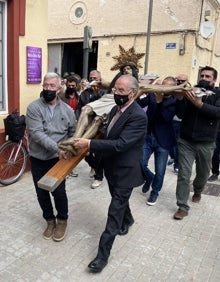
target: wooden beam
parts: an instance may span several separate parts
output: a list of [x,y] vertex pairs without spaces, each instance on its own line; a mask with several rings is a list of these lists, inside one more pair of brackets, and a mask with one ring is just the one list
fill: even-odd
[[78,152],[80,153],[76,156],[73,156],[72,158],[68,160],[62,159],[57,162],[38,182],[38,187],[47,190],[51,192],[55,190],[59,185],[66,177],[78,164],[86,155],[88,153],[88,149],[84,149]]
[[[55,190],[59,185],[66,177],[78,164],[86,155],[88,153],[88,149],[81,149],[83,150],[79,150],[77,155],[68,160],[62,159],[57,162],[38,182],[38,187],[47,190],[51,192]],[[95,139],[99,139],[103,138],[103,134],[100,132],[98,132],[95,137]]]

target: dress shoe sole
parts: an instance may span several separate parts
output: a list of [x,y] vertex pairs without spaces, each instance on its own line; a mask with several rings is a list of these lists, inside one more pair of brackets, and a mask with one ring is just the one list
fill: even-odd
[[58,242],[62,241],[65,237],[66,235],[66,230],[64,234],[62,237],[56,237],[53,235],[52,237],[53,241]]
[[102,271],[104,267],[101,269],[96,269],[89,267],[89,270],[94,273],[98,273]]
[[182,220],[185,216],[184,217],[174,216],[173,218],[176,220]]
[[53,235],[52,235],[48,237],[43,235],[43,237],[45,240],[49,240],[52,239]]

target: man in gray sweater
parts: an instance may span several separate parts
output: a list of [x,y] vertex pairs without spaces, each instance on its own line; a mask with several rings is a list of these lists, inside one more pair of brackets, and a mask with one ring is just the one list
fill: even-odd
[[43,83],[43,90],[40,95],[40,98],[34,101],[28,106],[26,116],[26,122],[29,135],[29,146],[30,154],[31,170],[38,200],[38,201],[43,213],[43,217],[47,222],[47,227],[43,234],[44,239],[49,239],[53,238],[54,241],[61,241],[65,237],[68,215],[68,201],[65,188],[65,180],[58,186],[56,190],[51,193],[54,199],[55,206],[57,213],[55,216],[50,193],[50,192],[39,188],[37,183],[54,165],[58,160],[63,158],[65,159],[68,157],[66,153],[58,148],[57,143],[72,136],[75,130],[75,125],[76,123],[74,111],[65,103],[59,98],[57,94],[61,86],[61,81],[59,76],[55,73],[47,73],[44,78]]

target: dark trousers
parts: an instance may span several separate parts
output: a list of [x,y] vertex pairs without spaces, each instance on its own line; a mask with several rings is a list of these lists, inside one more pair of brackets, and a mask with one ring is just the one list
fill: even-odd
[[94,179],[97,180],[102,181],[103,179],[103,168],[101,158],[101,156],[93,154],[89,154],[89,155],[85,157],[85,161],[89,164],[89,166],[93,168],[95,171]]
[[[177,144],[171,148],[169,154],[172,159],[174,159],[174,168],[178,168],[178,146]],[[177,142],[179,137],[180,131],[180,129],[181,121],[172,120],[174,121],[172,122],[175,136],[176,142]]]
[[[58,158],[47,160],[41,160],[31,157],[30,156],[31,167],[31,171],[36,191],[38,201],[41,208],[43,212],[43,218],[46,220],[50,220],[55,218],[50,192],[46,190],[42,189],[38,187],[37,182],[56,164],[59,159]],[[51,193],[54,199],[55,207],[57,211],[57,215],[56,216],[58,219],[65,220],[68,218],[68,201],[65,188],[65,180],[52,192]]]
[[129,199],[131,195],[133,188],[127,188],[123,189],[115,187],[109,186],[109,190],[112,197],[109,207],[107,221],[105,229],[100,238],[98,252],[97,257],[102,259],[107,260],[110,254],[111,249],[116,236],[121,228],[123,224],[129,224],[133,219],[130,209],[129,204]]
[[216,140],[216,147],[214,151],[214,153],[212,159],[212,174],[220,175],[219,174],[219,166],[220,156],[219,158],[220,154],[220,133],[218,133]]

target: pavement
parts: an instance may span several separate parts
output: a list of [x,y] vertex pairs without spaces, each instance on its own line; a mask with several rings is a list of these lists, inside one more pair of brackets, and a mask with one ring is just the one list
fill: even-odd
[[[108,281],[112,282],[151,281],[155,282],[162,281],[174,282],[179,281],[187,282],[200,281],[220,282],[220,197],[204,194],[200,203],[196,204],[190,201],[191,208],[188,216],[180,221],[173,220],[173,214],[177,210],[175,196],[176,176],[173,172],[171,167],[167,167],[163,188],[155,206],[146,206],[146,200],[150,193],[143,194],[140,187],[134,189],[130,202],[132,212],[136,222],[130,229],[128,234],[124,236],[117,236],[111,254],[108,264],[101,273],[95,274],[88,272],[87,264],[96,256],[98,242],[106,222],[106,218],[110,197],[105,179],[99,188],[95,189],[90,188],[92,180],[89,176],[89,166],[82,160],[74,170],[80,175],[67,179],[67,191],[69,202],[69,215],[67,235],[63,241],[59,242],[43,239],[42,234],[46,226],[45,222],[38,204],[30,172],[25,173],[17,183],[4,187],[0,187],[0,282],[41,282],[45,281],[56,282],[95,281],[99,282]],[[220,181],[215,181],[215,188],[220,190]],[[150,166],[154,165],[152,160]]]

